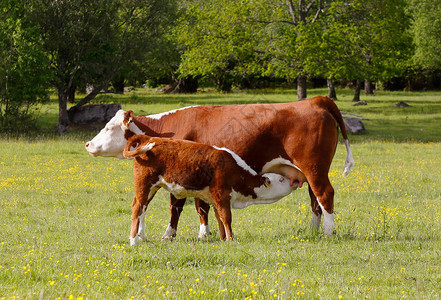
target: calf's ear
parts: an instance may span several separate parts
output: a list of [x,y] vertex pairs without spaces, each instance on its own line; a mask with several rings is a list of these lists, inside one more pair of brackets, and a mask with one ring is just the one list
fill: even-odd
[[150,141],[150,137],[143,135],[136,135],[132,137],[131,137],[126,144],[123,154],[125,158],[132,158],[151,150],[155,145],[155,142],[151,143]]
[[268,188],[271,186],[271,182],[269,178],[267,177],[263,177],[264,179],[264,185],[267,189]]

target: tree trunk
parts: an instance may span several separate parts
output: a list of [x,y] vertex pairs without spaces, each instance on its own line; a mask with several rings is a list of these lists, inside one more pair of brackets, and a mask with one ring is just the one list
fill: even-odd
[[361,85],[361,81],[357,80],[355,86],[355,91],[353,101],[355,102],[359,102],[360,100]]
[[59,133],[65,133],[67,130],[67,126],[70,124],[67,110],[68,94],[65,87],[59,86],[58,89],[59,114],[57,129],[58,134]]
[[337,100],[336,92],[335,89],[332,79],[327,79],[328,95],[328,97],[334,100]]
[[297,94],[298,100],[302,100],[306,98],[307,98],[307,77],[303,75],[299,75],[297,78]]
[[123,77],[119,77],[119,78],[112,81],[112,85],[115,91],[115,93],[119,94],[123,94],[124,92],[124,87],[125,87],[124,83],[124,79]]
[[75,103],[75,98],[76,86],[72,85],[69,89],[68,94],[68,102],[71,103]]
[[373,89],[373,85],[371,81],[367,79],[365,79],[364,90],[366,95],[374,95]]
[[178,80],[175,89],[171,92],[174,93],[196,93],[198,88],[198,79],[190,75],[184,78]]

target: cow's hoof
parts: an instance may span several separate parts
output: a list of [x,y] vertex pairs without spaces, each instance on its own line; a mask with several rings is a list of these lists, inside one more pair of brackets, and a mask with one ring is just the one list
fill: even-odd
[[138,245],[139,243],[139,238],[137,234],[134,238],[131,238],[130,236],[130,245],[133,246]]
[[169,242],[173,241],[173,240],[175,236],[163,236],[161,240],[161,241],[165,242],[169,241]]
[[207,237],[212,234],[210,230],[208,225],[204,225],[202,224],[201,223],[200,228],[198,235],[198,238],[202,239]]

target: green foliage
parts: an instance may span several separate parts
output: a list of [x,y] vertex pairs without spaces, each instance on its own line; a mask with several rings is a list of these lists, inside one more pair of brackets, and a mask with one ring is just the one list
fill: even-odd
[[441,1],[439,0],[422,0],[420,1],[410,0],[410,8],[413,16],[412,31],[414,36],[415,50],[414,60],[417,65],[428,68],[437,69],[441,68]]
[[202,2],[194,1],[189,1],[189,6],[182,18],[176,34],[178,40],[184,48],[180,70],[183,76],[189,75],[206,77],[212,79],[220,90],[230,91],[233,84],[239,82],[242,78],[254,73],[253,67],[258,63],[258,57],[255,51],[256,47],[255,28],[248,20],[253,8],[253,1],[240,1],[240,3],[226,0],[220,1],[211,0]]
[[406,0],[394,1],[359,0],[349,1],[300,1],[296,4],[290,1],[260,0],[258,1],[242,1],[238,3],[230,1],[210,1],[206,2],[192,1],[181,23],[179,38],[185,46],[181,68],[182,73],[205,76],[224,76],[234,81],[236,77],[251,74],[289,78],[295,78],[300,75],[309,75],[348,80],[357,79],[386,80],[403,72],[411,53],[411,37],[409,33],[409,18],[406,14]]
[[[321,20],[318,31],[311,39],[306,38],[302,44],[311,48],[315,47],[320,50],[315,52],[313,57],[308,60],[316,63],[306,64],[310,69],[310,73],[329,78],[348,80],[354,79],[363,80],[367,78],[371,80],[387,80],[394,76],[400,76],[404,70],[411,51],[411,39],[408,33],[409,20],[405,13],[405,1],[371,1],[355,1],[350,5],[346,5],[342,2],[334,2],[328,12],[329,16]],[[308,32],[301,36],[308,36]],[[317,56],[322,58],[317,60]]]
[[35,26],[24,18],[25,14],[25,4],[20,2],[12,1],[2,1],[0,8],[0,129],[17,130],[23,130],[32,125],[32,111],[36,104],[43,102],[48,98],[47,89],[47,83],[50,73],[47,68],[47,60],[44,52]]

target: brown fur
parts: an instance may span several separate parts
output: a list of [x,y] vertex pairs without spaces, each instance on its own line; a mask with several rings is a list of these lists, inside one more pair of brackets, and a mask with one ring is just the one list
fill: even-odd
[[[143,208],[148,205],[156,192],[150,190],[159,180],[161,175],[165,182],[177,184],[188,190],[198,191],[208,187],[212,199],[203,199],[215,205],[216,214],[220,227],[220,239],[232,239],[231,223],[230,194],[233,189],[245,196],[257,197],[253,188],[262,186],[265,182],[265,178],[259,175],[253,175],[239,166],[230,154],[224,151],[218,150],[210,146],[187,141],[145,136],[146,135],[134,135],[128,141],[123,154],[127,158],[134,158],[135,197],[132,206],[132,215],[131,238],[134,238],[138,231],[139,219]],[[155,143],[152,149],[144,153],[142,151],[142,146],[149,143]]]
[[[202,106],[181,110],[163,117],[158,120],[142,116],[134,117],[131,111],[127,111],[127,121],[130,117],[138,127],[147,134],[190,140],[205,144],[229,148],[240,156],[255,170],[260,172],[265,164],[273,159],[280,157],[288,160],[301,169],[303,174],[294,168],[282,166],[279,171],[289,176],[292,181],[308,182],[312,210],[317,215],[322,214],[317,198],[328,213],[332,213],[334,205],[334,190],[328,178],[328,173],[336,148],[338,140],[338,127],[340,127],[343,138],[348,139],[342,117],[337,107],[333,101],[326,97],[317,96],[306,100],[289,103],[259,104],[216,106]],[[176,229],[180,211],[185,200],[178,200],[171,196],[171,226]],[[196,199],[195,203],[201,216],[201,223],[208,224],[207,212],[210,207]],[[181,206],[178,210],[172,209]]]

